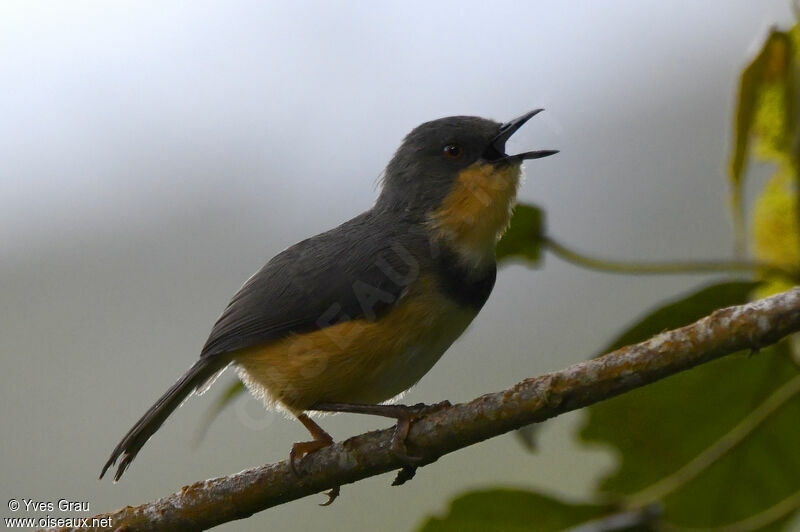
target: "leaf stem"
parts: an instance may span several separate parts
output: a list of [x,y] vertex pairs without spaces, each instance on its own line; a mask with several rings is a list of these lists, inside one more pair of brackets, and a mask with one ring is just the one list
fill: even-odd
[[795,280],[798,275],[783,269],[767,264],[753,261],[737,260],[722,261],[718,260],[708,261],[667,262],[659,263],[654,262],[644,263],[616,261],[602,259],[585,255],[567,247],[551,237],[544,235],[541,238],[545,246],[562,259],[585,268],[611,273],[628,274],[685,274],[731,272],[746,272],[753,273],[776,272]]
[[665,532],[752,532],[763,529],[768,526],[785,517],[792,512],[800,508],[800,491],[797,491],[764,511],[742,520],[718,527],[710,528],[688,528],[665,522],[660,523],[660,528]]
[[800,492],[799,490],[781,501],[764,511],[743,520],[720,527],[712,529],[713,532],[748,532],[760,530],[800,508]]

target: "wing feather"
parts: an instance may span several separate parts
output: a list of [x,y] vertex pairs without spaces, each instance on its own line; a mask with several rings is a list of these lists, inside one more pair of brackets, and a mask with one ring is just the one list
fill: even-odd
[[345,320],[378,318],[397,303],[409,283],[414,281],[418,258],[410,249],[418,249],[418,243],[396,221],[383,230],[380,218],[371,211],[367,212],[332,230],[303,241],[278,254],[246,282],[233,298],[214,326],[202,352],[203,357],[228,353],[252,346],[265,344],[294,333],[310,332]]

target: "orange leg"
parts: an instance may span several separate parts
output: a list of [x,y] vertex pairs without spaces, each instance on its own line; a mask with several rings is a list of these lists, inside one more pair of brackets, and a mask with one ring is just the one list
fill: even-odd
[[[331,436],[305,414],[301,414],[296,417],[306,428],[315,440],[304,442],[297,442],[293,444],[290,454],[290,466],[295,476],[299,476],[295,463],[297,459],[302,459],[305,455],[332,444],[333,440]],[[319,504],[322,506],[328,506],[337,498],[340,492],[340,486],[337,486],[325,493],[330,497],[325,503]]]
[[313,441],[297,442],[293,444],[290,454],[290,465],[293,471],[297,476],[296,461],[302,459],[305,455],[332,444],[333,440],[329,434],[305,414],[301,414],[296,417],[306,428],[314,439]]

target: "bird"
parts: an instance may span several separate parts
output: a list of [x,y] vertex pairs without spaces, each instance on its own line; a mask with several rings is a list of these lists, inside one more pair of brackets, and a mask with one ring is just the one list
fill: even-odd
[[293,472],[304,456],[333,443],[332,437],[310,417],[319,412],[348,412],[384,416],[398,420],[390,448],[408,464],[420,458],[409,454],[404,443],[411,423],[420,416],[447,403],[406,406],[392,402],[417,383],[469,326],[489,297],[496,280],[495,244],[508,226],[520,183],[522,162],[555,154],[558,150],[541,150],[507,155],[506,140],[543,109],[535,109],[505,123],[474,116],[452,116],[425,122],[407,134],[383,171],[380,191],[373,207],[335,228],[302,241],[277,254],[240,287],[215,323],[198,359],[128,431],[103,466],[100,478],[116,463],[116,483],[148,440],[190,395],[203,393],[223,370],[232,365],[249,391],[269,408],[281,410],[297,418],[314,439],[293,444],[289,457]]

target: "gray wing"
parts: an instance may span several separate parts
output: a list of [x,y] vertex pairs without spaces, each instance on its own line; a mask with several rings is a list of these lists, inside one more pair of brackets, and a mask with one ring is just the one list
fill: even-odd
[[419,269],[417,258],[409,249],[418,249],[419,244],[408,228],[396,223],[385,223],[370,210],[332,230],[303,241],[278,254],[246,282],[233,298],[214,326],[202,351],[201,357],[213,356],[267,343],[293,333],[310,332],[339,322],[361,318],[373,320],[385,313],[402,297],[404,290],[417,276]]

